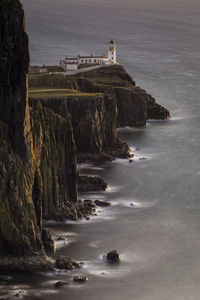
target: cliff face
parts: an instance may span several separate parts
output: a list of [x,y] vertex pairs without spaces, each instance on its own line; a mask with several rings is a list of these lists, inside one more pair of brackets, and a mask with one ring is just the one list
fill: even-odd
[[33,137],[33,146],[35,158],[37,162],[37,166],[33,190],[33,200],[35,204],[38,223],[40,223],[40,210],[42,209],[44,219],[55,219],[60,217],[67,213],[66,206],[72,206],[77,203],[76,172],[76,155],[71,123],[68,117],[63,118],[52,111],[45,107],[43,108],[40,102],[36,100],[30,102],[31,110],[31,121]]
[[42,245],[40,233],[41,229],[37,224],[34,206],[32,199],[33,171],[27,164],[32,164],[31,154],[32,148],[32,136],[30,130],[30,119],[26,88],[28,67],[29,63],[28,39],[24,29],[24,13],[21,4],[17,1],[0,1],[0,85],[1,89],[0,94],[0,120],[1,124],[0,149],[0,227],[0,256],[11,255],[28,255],[36,251],[42,252]]
[[36,263],[30,265],[27,260],[25,265],[17,260],[2,260],[2,258],[12,256],[38,256],[36,270],[50,268],[45,256],[45,250],[53,250],[54,246],[49,234],[43,227],[42,221],[44,217],[49,218],[64,216],[75,218],[83,216],[81,212],[86,213],[85,208],[82,204],[77,202],[76,169],[76,156],[72,128],[69,118],[63,118],[47,108],[43,108],[41,104],[36,101],[29,106],[27,95],[27,76],[29,61],[28,40],[24,26],[24,11],[18,0],[2,1],[0,3],[0,122],[0,268],[30,270]]
[[[117,112],[117,107],[115,98],[108,96],[110,95],[96,94],[91,94],[86,96],[82,95],[78,96],[67,96],[63,98],[54,98],[40,99],[42,104],[50,108],[55,112],[65,118],[68,118],[70,113],[73,130],[77,153],[78,155],[79,161],[92,160],[110,160],[116,157],[128,157],[129,153],[129,149],[127,145],[120,140],[117,134],[116,124]],[[35,102],[34,98],[31,102]]]
[[24,17],[24,13],[21,4],[17,1],[10,1],[2,0],[0,3],[0,68],[0,101],[1,105],[0,114],[0,121],[8,125],[8,137],[12,145],[13,150],[18,153],[22,157],[27,159],[28,149],[31,143],[30,130],[30,122],[26,91],[27,87],[27,77],[29,62],[28,42],[28,38],[25,32]]

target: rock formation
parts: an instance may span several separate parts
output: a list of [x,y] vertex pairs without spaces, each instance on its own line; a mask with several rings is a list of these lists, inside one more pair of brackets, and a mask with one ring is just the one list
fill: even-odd
[[143,89],[137,86],[136,86],[135,82],[121,65],[114,65],[107,67],[98,69],[87,72],[79,73],[73,77],[77,79],[77,83],[81,91],[88,91],[88,87],[92,92],[101,92],[109,94],[116,98],[118,111],[117,118],[117,127],[132,126],[136,126],[140,127],[146,125],[146,120],[151,119],[166,119],[171,117],[169,111],[157,103],[155,99]]
[[[118,156],[119,157],[129,157],[129,147],[121,141],[117,134],[116,120],[117,116],[117,107],[115,98],[111,97],[108,95],[94,94],[83,96],[85,95],[76,96],[70,96],[61,98],[49,98],[45,99],[43,98],[39,99],[42,104],[50,108],[58,114],[67,119],[71,114],[71,119],[78,158],[81,161],[93,160],[91,161],[111,160]],[[32,100],[33,103],[36,100]]]
[[[117,134],[117,127],[134,126],[141,127],[146,126],[146,119],[166,119],[170,117],[168,110],[157,104],[154,98],[143,90],[135,85],[135,83],[122,66],[118,65],[104,67],[91,71],[79,73],[73,76],[53,75],[32,76],[29,81],[30,87],[35,89],[43,87],[64,88],[71,89],[72,94],[57,97],[52,95],[45,97],[37,97],[43,105],[48,107],[58,114],[67,119],[71,114],[71,118],[77,152],[79,161],[93,160],[91,161],[111,160],[116,157],[129,157],[129,149],[127,145],[121,141]],[[73,92],[75,87],[77,93]]]
[[[45,255],[45,250],[54,250],[50,234],[44,230],[42,222],[43,218],[52,218],[60,213],[73,217],[81,216],[81,208],[86,215],[85,206],[77,201],[76,170],[76,156],[71,123],[69,119],[65,119],[46,108],[36,101],[29,106],[27,95],[27,81],[29,62],[28,39],[25,30],[24,13],[23,8],[18,0],[6,1],[0,0],[0,7],[0,268],[28,270],[45,269],[45,264],[48,270],[51,266]],[[17,258],[11,260],[10,256],[17,257],[23,256],[28,257],[23,264]],[[37,259],[37,268],[33,266]],[[33,260],[33,255],[39,257]],[[66,211],[62,209],[67,207]]]
[[25,32],[24,23],[24,13],[21,4],[17,1],[0,1],[0,89],[0,155],[0,256],[11,255],[30,255],[37,251],[42,253],[41,228],[37,223],[34,205],[32,198],[32,191],[34,183],[34,176],[32,152],[33,150],[33,141],[31,131],[29,108],[27,98],[27,76],[29,63],[28,38]]
[[[54,244],[48,231],[43,226],[43,218],[61,220],[65,218],[75,219],[85,217],[89,214],[94,214],[95,205],[89,201],[77,200],[77,186],[76,151],[80,161],[91,160],[111,160],[117,156],[124,157],[129,157],[129,147],[118,138],[117,131],[117,126],[145,126],[147,118],[159,118],[164,119],[170,116],[168,111],[156,103],[154,99],[143,90],[136,86],[133,80],[121,66],[111,66],[73,76],[54,75],[45,77],[34,78],[30,79],[30,87],[41,86],[74,89],[77,93],[63,97],[30,98],[28,102],[27,91],[27,85],[29,62],[28,39],[25,31],[24,12],[19,0],[0,0],[0,269],[7,269],[27,271],[43,271],[52,269],[53,265],[47,258],[46,253],[54,251]],[[97,189],[106,189],[105,183],[93,178],[88,181],[83,177],[78,180],[79,190],[91,189],[93,185]]]

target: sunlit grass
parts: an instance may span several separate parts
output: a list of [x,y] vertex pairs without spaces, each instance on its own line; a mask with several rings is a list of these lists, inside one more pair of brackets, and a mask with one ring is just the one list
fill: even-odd
[[80,92],[76,90],[70,89],[65,89],[47,88],[30,88],[29,91],[29,97],[34,98],[59,98],[72,96],[83,97],[102,97],[102,93],[86,93]]

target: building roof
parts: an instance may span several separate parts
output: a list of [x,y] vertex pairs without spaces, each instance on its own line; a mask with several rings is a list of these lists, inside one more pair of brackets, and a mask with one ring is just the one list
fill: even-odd
[[66,60],[78,60],[78,58],[76,57],[72,58],[74,57],[67,57],[66,55]]
[[96,58],[105,58],[105,56],[93,56],[89,55],[91,56],[79,56],[79,58],[89,58],[87,59]]

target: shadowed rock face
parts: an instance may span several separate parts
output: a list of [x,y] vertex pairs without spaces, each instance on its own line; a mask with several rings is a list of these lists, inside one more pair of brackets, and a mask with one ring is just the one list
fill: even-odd
[[[23,7],[18,0],[0,0],[0,257],[13,256],[17,257],[22,256],[30,257],[34,255],[41,256],[36,270],[44,270],[46,265],[49,270],[49,262],[47,262],[44,249],[53,250],[53,243],[48,232],[44,233],[42,221],[44,217],[53,218],[56,212],[61,213],[67,202],[68,209],[73,208],[74,214],[78,215],[79,209],[77,201],[76,170],[76,158],[72,127],[69,119],[63,118],[46,108],[36,101],[30,108],[27,97],[27,75],[29,64],[28,38],[25,32]],[[16,260],[4,260],[0,259],[0,269],[23,269],[23,261],[19,265]],[[34,270],[35,260],[28,258],[26,262],[25,269]]]
[[29,64],[28,38],[25,29],[24,12],[19,1],[11,1],[1,0],[0,3],[0,79],[0,119],[4,124],[8,125],[8,137],[12,145],[13,150],[19,154],[23,159],[27,159],[28,154],[27,143],[30,147],[30,120],[27,99],[27,76]]
[[31,154],[32,146],[32,136],[30,130],[30,119],[26,87],[29,62],[28,41],[24,26],[24,14],[23,9],[18,0],[12,1],[0,1],[0,101],[0,192],[0,255],[28,255],[34,252],[43,252],[39,226],[37,226],[34,205],[32,199],[32,189],[34,174],[32,169],[27,166],[32,164]]
[[147,120],[151,119],[164,120],[170,118],[170,112],[165,108],[157,103],[155,99],[143,89],[139,88],[141,87],[136,87],[135,89],[135,93],[137,94],[145,101],[146,105],[146,114]]
[[31,109],[31,121],[33,137],[33,150],[36,160],[37,168],[34,181],[33,196],[37,214],[38,224],[40,223],[40,209],[42,209],[43,218],[48,219],[53,219],[57,213],[58,210],[62,208],[64,213],[64,208],[67,203],[75,204],[77,201],[77,190],[76,183],[77,179],[76,168],[76,156],[71,123],[68,117],[65,119],[55,113],[51,110],[45,107],[43,107],[39,101],[34,101],[30,103]]
[[[116,99],[108,95],[103,95],[101,96],[70,96],[62,98],[56,98],[40,99],[42,104],[50,108],[55,112],[61,115],[62,117],[67,118],[71,115],[71,119],[73,130],[77,153],[80,161],[93,160],[91,161],[111,160],[117,157],[129,157],[129,147],[118,138],[116,124],[117,112],[117,108]],[[34,103],[35,99],[30,102]]]

